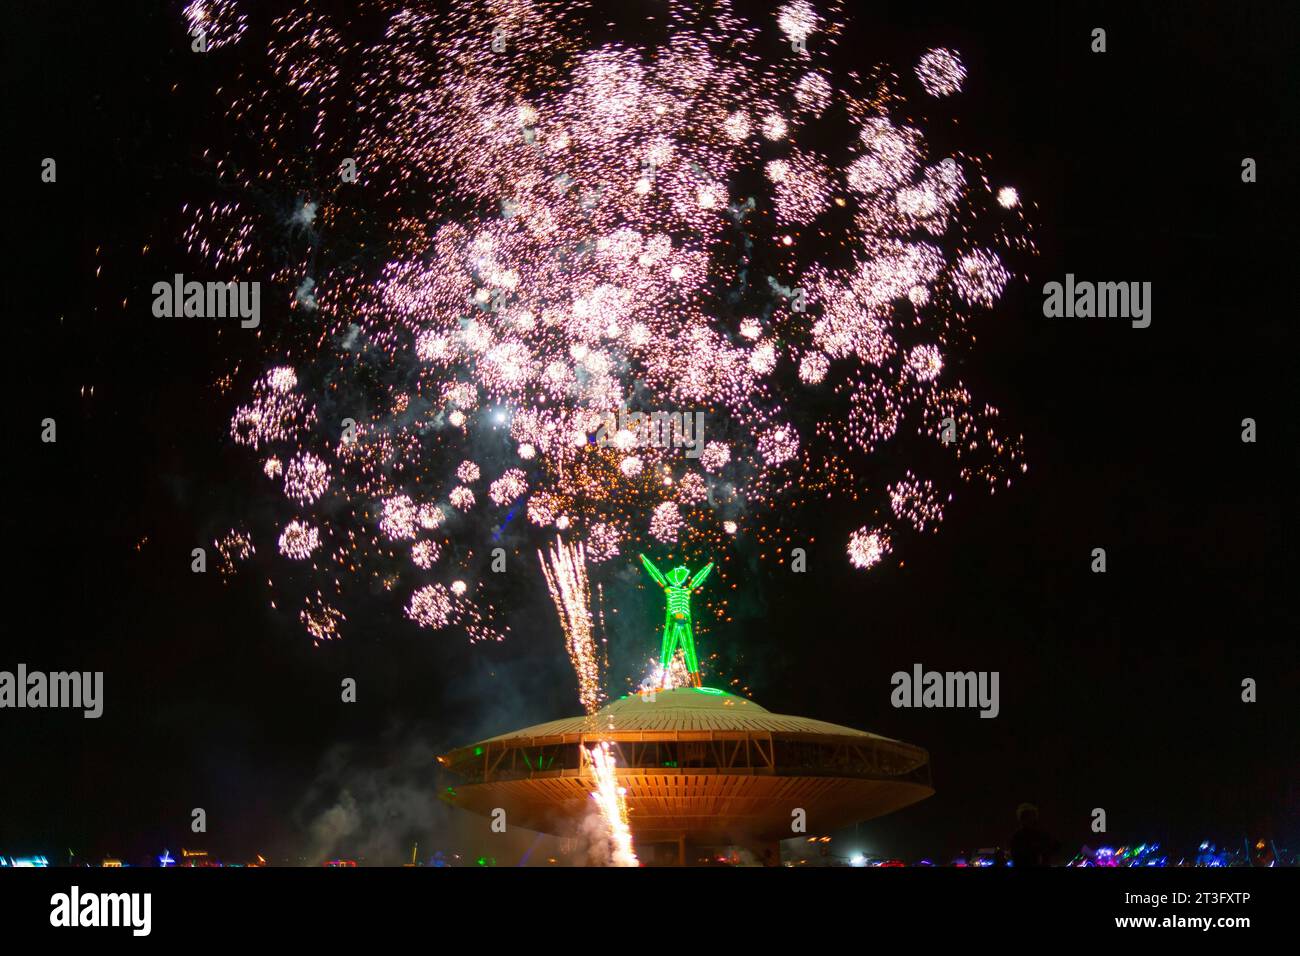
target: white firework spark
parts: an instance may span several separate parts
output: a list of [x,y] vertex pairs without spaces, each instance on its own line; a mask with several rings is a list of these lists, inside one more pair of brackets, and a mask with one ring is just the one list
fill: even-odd
[[864,527],[854,532],[850,537],[848,547],[849,561],[857,568],[868,569],[880,563],[890,550],[890,544],[888,536],[877,530]]
[[939,97],[951,95],[959,91],[966,76],[966,71],[956,52],[943,48],[937,48],[929,51],[922,56],[916,68],[917,75],[926,91],[933,96]]

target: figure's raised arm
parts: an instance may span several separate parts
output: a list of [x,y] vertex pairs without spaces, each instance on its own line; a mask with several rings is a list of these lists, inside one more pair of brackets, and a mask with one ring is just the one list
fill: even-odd
[[714,565],[710,562],[690,580],[688,587],[693,590],[701,585],[710,573]]
[[644,554],[639,554],[640,560],[652,579],[662,587],[666,586],[664,577],[659,571]]

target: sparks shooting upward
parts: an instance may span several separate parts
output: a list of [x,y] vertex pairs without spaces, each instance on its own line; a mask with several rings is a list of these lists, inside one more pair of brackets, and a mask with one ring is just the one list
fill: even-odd
[[[539,552],[538,557],[566,639],[566,646],[579,686],[579,697],[585,713],[590,718],[598,711],[605,699],[601,678],[601,669],[595,643],[585,556],[581,545],[566,545],[558,538],[548,553]],[[624,789],[618,785],[615,755],[608,741],[603,740],[590,747],[582,746],[583,764],[592,774],[594,785],[591,795],[597,806],[608,846],[605,855],[614,866],[638,866],[638,860],[632,847]]]
[[582,545],[568,546],[558,539],[548,553],[538,552],[539,561],[565,636],[567,652],[578,680],[580,700],[586,714],[594,713],[604,701],[598,653],[596,648],[590,604],[590,591]]

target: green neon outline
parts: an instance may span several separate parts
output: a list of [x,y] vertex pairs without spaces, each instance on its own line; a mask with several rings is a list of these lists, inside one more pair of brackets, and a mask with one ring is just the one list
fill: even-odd
[[691,609],[691,596],[704,582],[714,567],[713,562],[709,563],[692,577],[688,568],[679,566],[672,569],[665,575],[643,554],[639,555],[643,566],[652,579],[663,588],[667,599],[660,665],[665,671],[669,668],[678,648],[682,651],[689,672],[696,687],[700,686],[699,665],[693,634],[693,621]]

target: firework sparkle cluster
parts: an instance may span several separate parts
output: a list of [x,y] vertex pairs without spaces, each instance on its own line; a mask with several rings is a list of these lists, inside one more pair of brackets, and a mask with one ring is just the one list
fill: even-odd
[[[267,281],[281,292],[258,369],[241,368],[243,398],[233,402],[229,437],[284,505],[277,525],[226,534],[222,561],[232,566],[263,549],[313,581],[300,617],[314,638],[334,637],[346,618],[331,605],[359,578],[398,594],[409,618],[427,628],[463,627],[475,641],[503,636],[487,566],[497,545],[522,555],[559,532],[582,544],[593,567],[646,548],[720,557],[744,542],[785,541],[802,505],[839,494],[861,506],[861,527],[841,538],[852,566],[870,570],[901,550],[905,533],[934,529],[952,495],[945,476],[994,490],[1025,468],[1020,439],[1000,433],[997,408],[976,399],[956,373],[971,351],[973,322],[993,309],[1012,278],[1015,259],[1033,251],[1018,192],[987,177],[982,157],[934,154],[906,108],[908,91],[953,99],[967,74],[953,50],[925,51],[911,75],[837,73],[829,55],[844,28],[841,6],[790,1],[762,20],[746,21],[727,3],[665,3],[648,40],[596,41],[589,4],[556,0],[404,4],[365,0],[347,14],[305,3],[246,30],[251,6],[211,0],[184,8],[189,24],[209,23],[236,76],[215,90],[235,135],[227,156],[211,145],[226,197],[185,207],[182,246],[213,271]],[[597,441],[602,424],[620,409],[704,414],[700,448],[665,447],[634,427]],[[951,476],[885,470],[879,452],[908,440],[927,450],[902,459],[949,460]]]

